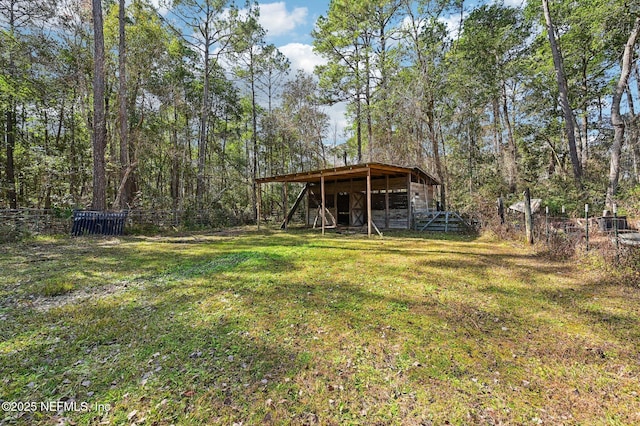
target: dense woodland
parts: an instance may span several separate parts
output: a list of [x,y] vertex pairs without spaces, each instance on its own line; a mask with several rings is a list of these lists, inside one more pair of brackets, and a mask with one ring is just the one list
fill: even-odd
[[[450,208],[461,210],[490,209],[498,196],[519,198],[525,186],[557,212],[563,204],[575,213],[585,201],[601,209],[616,202],[631,215],[640,211],[640,73],[638,63],[640,6],[626,0],[531,0],[514,9],[498,2],[474,3],[457,0],[334,0],[313,31],[314,50],[328,61],[312,75],[291,68],[285,56],[266,40],[265,30],[259,26],[259,5],[217,0],[169,0],[162,14],[147,0],[0,0],[0,208],[57,208],[210,210],[237,221],[252,221],[256,214],[256,177],[369,161],[421,166],[445,182],[442,201]],[[335,133],[327,114],[327,105],[347,101],[350,126],[344,135]],[[282,193],[279,188],[264,188],[263,201],[279,212]]]

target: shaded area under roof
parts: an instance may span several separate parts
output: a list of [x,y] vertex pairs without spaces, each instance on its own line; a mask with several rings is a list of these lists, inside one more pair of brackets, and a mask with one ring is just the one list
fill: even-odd
[[418,167],[406,167],[382,163],[372,162],[367,163],[338,167],[322,169],[304,172],[266,177],[256,179],[256,183],[283,182],[318,182],[322,177],[327,178],[342,178],[346,179],[355,178],[365,178],[369,172],[372,177],[397,176],[405,176],[410,173],[422,178],[428,183],[434,185],[441,185],[440,181],[429,173]]

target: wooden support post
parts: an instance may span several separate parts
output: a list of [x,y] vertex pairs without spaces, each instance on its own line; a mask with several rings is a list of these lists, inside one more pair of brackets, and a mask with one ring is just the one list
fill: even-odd
[[425,208],[428,212],[429,208],[429,199],[427,185],[425,181],[423,184],[422,182],[422,186],[424,193]]
[[332,224],[336,227],[338,226],[337,219],[339,216],[338,202],[338,198],[337,183],[338,183],[337,178],[334,183],[334,192],[333,196],[334,198],[334,206],[336,213],[334,222],[336,223]]
[[353,226],[352,213],[352,205],[353,201],[352,196],[353,198],[353,179],[350,179],[349,184],[349,226]]
[[373,227],[377,233],[380,237],[383,237],[383,235],[377,227],[374,221],[371,221]]
[[385,201],[385,229],[389,229],[390,225],[389,206],[389,177],[390,176],[386,175],[386,180]]
[[411,206],[411,173],[408,173],[407,176],[407,228],[405,229],[411,229],[412,215],[413,214]]
[[371,172],[370,167],[367,172],[366,185],[367,207],[367,233],[369,237],[371,237],[372,231],[372,222],[371,189]]
[[287,190],[288,185],[287,182],[284,182],[283,193],[283,217],[284,229],[286,232],[288,223],[287,218],[287,211],[288,195]]
[[259,182],[257,185],[257,199],[256,203],[257,219],[257,229],[260,230],[260,226],[261,206],[261,185]]
[[325,180],[324,176],[321,176],[321,217],[322,235],[326,234],[325,233],[326,219],[325,195]]
[[[303,198],[309,191],[309,184],[307,183],[298,195],[293,205],[289,211],[286,215],[285,219],[279,228],[287,230],[288,222],[291,221]],[[307,216],[305,220],[305,224],[308,224],[309,217],[308,203],[306,212]]]
[[[310,189],[307,190],[306,199],[306,208],[305,225],[307,226],[311,224],[310,211],[310,206],[311,194],[314,192]],[[314,193],[314,197],[315,199],[315,195]]]

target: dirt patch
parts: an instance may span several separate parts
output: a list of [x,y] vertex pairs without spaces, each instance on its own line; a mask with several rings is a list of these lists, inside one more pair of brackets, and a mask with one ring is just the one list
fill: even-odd
[[43,313],[55,308],[60,308],[69,305],[74,305],[83,303],[87,301],[93,301],[105,298],[114,295],[120,294],[133,289],[141,288],[143,284],[142,282],[121,281],[116,283],[98,287],[94,287],[84,288],[61,295],[48,297],[40,296],[33,297],[19,303]]

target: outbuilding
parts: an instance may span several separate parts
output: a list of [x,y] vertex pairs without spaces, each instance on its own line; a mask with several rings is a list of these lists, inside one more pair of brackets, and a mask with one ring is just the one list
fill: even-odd
[[436,202],[440,181],[419,167],[407,167],[373,162],[348,166],[329,168],[291,174],[266,177],[255,180],[258,185],[275,182],[286,184],[291,183],[300,183],[305,185],[283,222],[282,227],[285,228],[295,212],[306,198],[305,223],[309,226],[320,227],[323,232],[327,228],[339,226],[358,227],[366,226],[369,236],[374,229],[410,229],[412,216],[415,211],[437,210]]

